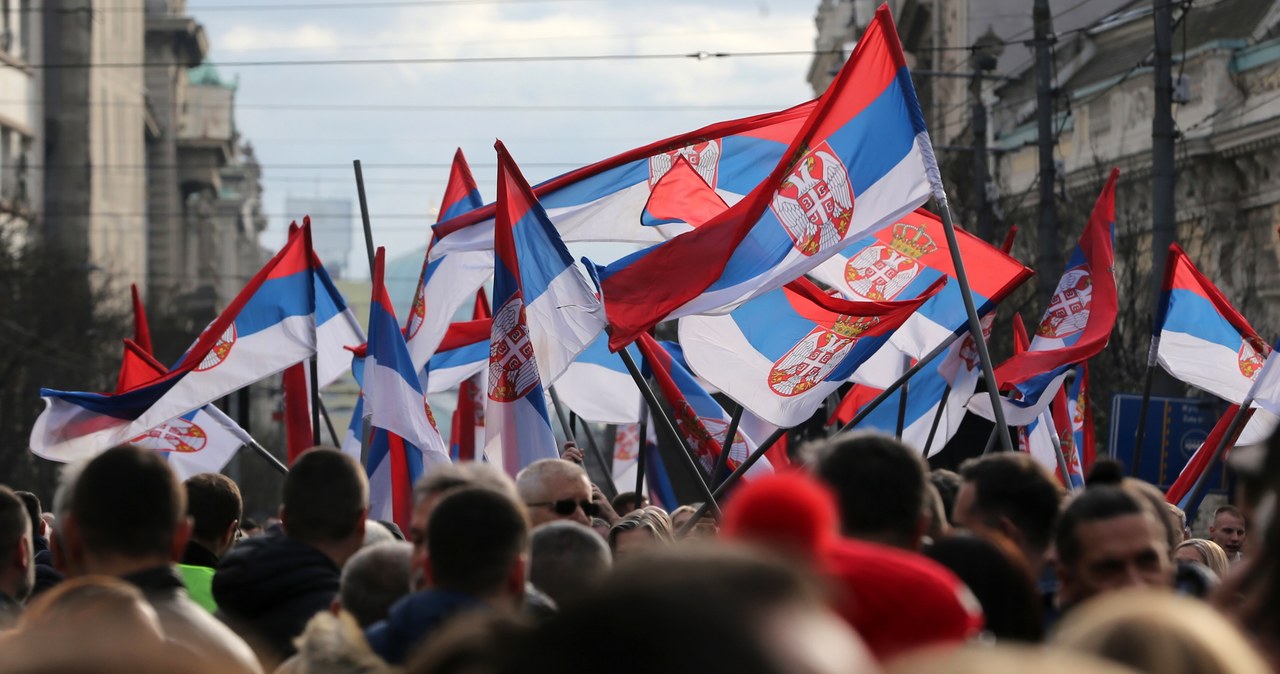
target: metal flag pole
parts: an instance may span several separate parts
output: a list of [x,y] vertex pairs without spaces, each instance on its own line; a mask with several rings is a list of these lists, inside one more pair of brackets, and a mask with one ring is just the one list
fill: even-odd
[[780,429],[776,430],[762,443],[724,480],[717,486],[710,500],[702,504],[695,512],[691,518],[678,532],[681,537],[689,532],[693,527],[705,514],[709,510],[714,507],[718,508],[718,500],[758,462],[773,444],[777,442],[789,429]]
[[625,347],[618,351],[655,418],[660,420],[667,432],[676,439],[682,451],[679,453],[686,468],[690,473],[717,519],[721,516],[719,507],[715,502],[714,496],[695,460],[693,452],[682,435],[678,431],[670,418],[661,407],[655,393],[645,380],[633,358]]
[[375,251],[371,229],[371,223],[362,171],[361,160],[353,160],[353,164],[360,208],[369,264],[370,271],[372,275],[375,261]]
[[310,361],[309,367],[311,402],[311,409],[313,436],[313,445],[321,445],[320,403],[318,379],[318,355],[313,355]]
[[[1249,412],[1254,399],[1253,391],[1250,391],[1237,410],[1230,423],[1226,432],[1216,447],[1212,456],[1190,491],[1191,497],[1187,502],[1190,510],[1196,510],[1204,496],[1208,486],[1209,478],[1214,468],[1222,459],[1227,447],[1233,444],[1242,430],[1245,422],[1250,415]],[[1189,519],[1192,513],[1188,512]]]
[[961,332],[951,335],[907,370],[891,385],[862,407],[849,423],[845,424],[839,431],[844,432],[853,428],[882,403],[889,398],[914,375],[943,353],[958,339],[965,333]]
[[573,432],[570,427],[569,422],[554,386],[549,386],[548,390],[552,403],[554,409],[565,436],[566,442],[572,442],[575,446],[578,444]]
[[255,452],[262,457],[282,474],[286,474],[290,471],[280,460],[273,455],[254,439],[250,438],[250,442],[245,445],[256,451]]
[[716,486],[723,478],[722,476],[727,465],[730,451],[735,442],[737,432],[744,410],[743,405],[733,402],[734,408],[723,440],[721,444],[721,450],[711,474],[711,485]]
[[643,499],[643,489],[647,466],[647,444],[649,408],[643,401],[641,405],[638,433],[637,473],[635,486],[636,504],[639,505]]
[[[972,291],[960,252],[953,222],[945,194],[939,186],[935,199],[941,215],[945,233],[962,298],[968,318],[970,333],[973,337],[993,409],[997,429],[1008,429],[991,358],[973,298]],[[1005,451],[1014,451],[1007,431],[1000,434],[1001,445]]]
[[342,443],[341,439],[338,435],[335,427],[325,405],[322,397],[318,397],[318,406],[320,414],[329,433],[335,447],[341,447]]
[[1052,430],[1051,437],[1051,443],[1054,449],[1055,456],[1062,479],[1067,489],[1071,490],[1071,481],[1067,462],[1063,451],[1058,433],[1048,409],[1047,408],[1041,413],[1040,424],[1046,424],[1046,428]]
[[946,405],[951,391],[951,384],[947,384],[944,389],[937,411],[931,425],[923,451],[923,457],[927,459],[929,457],[931,448],[941,421],[945,412]]
[[[908,401],[909,389],[909,379],[902,384],[901,392],[895,430],[895,438],[901,442],[905,424],[905,418]],[[910,357],[904,354],[904,361],[910,369]]]
[[606,460],[606,458],[598,444],[589,423],[583,418],[582,429],[585,434],[589,448],[601,467],[602,473],[604,474],[609,491],[610,498],[616,496],[618,492],[617,486],[613,478],[611,463]]
[[1153,331],[1150,342],[1145,375],[1144,389],[1139,411],[1138,424],[1129,474],[1134,477],[1138,475],[1145,436],[1145,429],[1152,389],[1159,342],[1159,336]]

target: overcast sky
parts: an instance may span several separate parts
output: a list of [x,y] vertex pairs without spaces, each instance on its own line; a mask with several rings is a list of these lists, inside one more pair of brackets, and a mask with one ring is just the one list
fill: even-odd
[[[239,77],[237,121],[242,136],[253,144],[265,169],[265,209],[271,222],[263,245],[278,247],[291,214],[283,212],[287,196],[356,198],[350,160],[359,158],[364,164],[375,241],[394,257],[423,244],[438,207],[454,148],[463,147],[486,201],[494,197],[493,139],[502,138],[532,183],[643,144],[710,123],[788,107],[813,97],[805,76],[811,59],[805,55],[759,56],[698,60],[584,60],[564,62],[462,63],[295,66],[253,66],[234,62],[330,59],[460,59],[480,57],[802,51],[813,49],[815,0],[468,0],[371,3],[361,9],[264,10],[287,0],[263,0],[257,11],[246,10],[244,0],[206,0],[190,4],[189,13],[205,25],[211,44],[210,58],[226,77]],[[351,268],[367,277],[363,243],[354,232]],[[315,105],[309,109],[279,109],[280,105]],[[350,105],[367,106],[362,110],[325,109]],[[389,168],[387,164],[428,165]]]

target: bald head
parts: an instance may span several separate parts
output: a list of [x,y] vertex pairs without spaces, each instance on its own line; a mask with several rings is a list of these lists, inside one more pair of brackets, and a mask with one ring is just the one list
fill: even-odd
[[595,510],[591,505],[592,494],[590,481],[584,469],[575,463],[561,459],[543,459],[532,463],[517,474],[516,483],[518,495],[528,510],[531,522],[535,526],[558,520],[571,520],[590,527],[590,514],[586,510]]

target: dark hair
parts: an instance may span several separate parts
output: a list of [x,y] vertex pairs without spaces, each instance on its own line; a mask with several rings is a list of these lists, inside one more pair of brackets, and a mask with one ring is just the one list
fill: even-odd
[[508,577],[512,566],[526,549],[528,542],[528,522],[523,509],[508,496],[491,489],[480,487],[465,487],[449,493],[436,505],[428,519],[426,547],[434,584],[441,589],[478,595],[487,595],[499,590]]
[[1053,476],[1029,454],[1014,452],[988,455],[968,460],[961,466],[960,473],[963,480],[973,484],[975,497],[974,506],[989,521],[1003,516],[1016,525],[1030,544],[1040,550],[1046,549],[1052,538],[1062,496],[1062,488]]
[[[642,673],[687,674],[727,670],[742,674],[771,674],[789,671],[764,644],[759,633],[759,619],[779,606],[794,602],[819,601],[809,579],[801,572],[766,555],[730,547],[707,549],[692,546],[666,549],[658,554],[641,554],[621,564],[599,589],[539,625],[533,632],[511,645],[523,654],[505,672],[561,672],[590,671],[609,661],[611,674],[638,674]],[[637,625],[662,625],[660,640],[665,647],[639,647],[627,649],[626,657],[618,658],[618,644],[659,639],[656,635],[637,635]]]
[[635,491],[625,491],[617,494],[611,501],[611,505],[615,511],[620,515],[625,515],[640,508],[641,502]]
[[195,538],[205,541],[216,541],[225,533],[232,524],[241,518],[242,502],[240,491],[236,483],[224,475],[216,473],[201,473],[188,478],[184,484],[186,491],[188,506],[188,514],[194,519],[193,534]]
[[1149,511],[1137,497],[1119,486],[1102,485],[1090,487],[1073,499],[1063,513],[1059,522],[1055,541],[1059,560],[1065,564],[1072,565],[1078,561],[1082,552],[1076,530],[1081,523],[1105,520],[1133,514],[1146,515]]
[[962,481],[960,475],[953,471],[939,468],[929,472],[928,478],[936,490],[941,500],[947,522],[954,524],[953,512],[955,500]]
[[611,556],[608,544],[593,530],[573,521],[560,520],[547,523],[535,528],[531,534],[529,580],[539,589],[547,594],[561,606],[574,597],[579,597],[593,588],[595,583],[608,572],[611,562]]
[[1216,521],[1219,516],[1223,514],[1229,514],[1239,519],[1243,520],[1245,519],[1240,509],[1233,505],[1221,505],[1214,511],[1213,520]]
[[974,594],[982,606],[985,630],[1000,640],[1039,642],[1043,637],[1043,624],[1038,590],[1026,564],[1016,550],[1002,549],[996,541],[973,535],[960,534],[935,541],[933,545],[924,550],[924,554],[952,571]]
[[0,485],[0,559],[5,563],[12,558],[13,552],[28,530],[29,522],[28,512],[22,499],[7,487]]
[[352,535],[363,520],[368,503],[368,484],[363,471],[353,459],[336,449],[328,447],[316,447],[306,451],[298,457],[286,477],[283,492],[284,528],[289,536],[303,542],[333,542],[345,539]]
[[33,537],[38,536],[41,529],[42,521],[41,517],[42,513],[42,504],[38,497],[34,493],[27,491],[15,491],[14,493],[22,500],[24,504],[31,522]]
[[817,447],[813,471],[818,478],[832,488],[837,497],[843,533],[856,537],[886,535],[896,537],[909,536],[915,532],[924,509],[926,466],[916,451],[891,437],[875,433],[860,433],[842,435]]
[[342,569],[339,594],[343,608],[351,613],[361,627],[365,628],[386,618],[392,605],[411,591],[411,567],[412,545],[401,541],[376,544],[362,549],[353,555]]
[[165,461],[158,453],[133,446],[122,446],[108,450],[89,461],[76,479],[71,499],[71,513],[76,522],[85,547],[91,551],[116,553],[128,556],[167,554],[171,551],[177,526],[186,514],[185,493]]

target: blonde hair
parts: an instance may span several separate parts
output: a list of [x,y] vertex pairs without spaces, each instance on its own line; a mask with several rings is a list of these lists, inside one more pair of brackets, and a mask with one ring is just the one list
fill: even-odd
[[1241,633],[1219,613],[1203,602],[1154,590],[1133,590],[1105,595],[1083,605],[1067,615],[1049,641],[1069,651],[1090,653],[1144,672],[1159,674],[1262,674],[1270,671],[1266,663]]
[[949,674],[1024,674],[1029,671],[1038,674],[1076,674],[1083,671],[1092,674],[1135,674],[1134,670],[1082,653],[1062,652],[1057,650],[1004,644],[994,646],[938,647],[913,652],[892,661],[886,669],[888,674],[936,674],[942,672]]
[[1217,543],[1210,540],[1194,538],[1185,541],[1175,548],[1174,553],[1184,548],[1194,548],[1201,559],[1201,563],[1215,573],[1220,579],[1225,577],[1230,565],[1225,552]]

